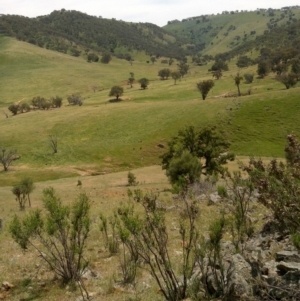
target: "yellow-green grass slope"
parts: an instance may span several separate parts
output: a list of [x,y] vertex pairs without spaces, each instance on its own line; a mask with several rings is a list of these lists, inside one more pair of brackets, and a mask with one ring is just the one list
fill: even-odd
[[[216,125],[232,143],[232,150],[240,155],[283,156],[284,136],[290,132],[300,133],[300,127],[298,121],[300,116],[299,87],[286,90],[283,85],[275,81],[272,74],[263,80],[255,79],[252,85],[252,95],[236,98],[219,97],[229,92],[235,94],[236,90],[232,76],[238,72],[233,60],[230,64],[230,71],[224,73],[223,78],[215,82],[215,86],[209,94],[207,99],[203,101],[196,87],[198,81],[212,78],[208,70],[209,66],[197,67],[191,66],[189,74],[175,85],[173,80],[160,80],[157,74],[159,70],[167,66],[159,63],[148,64],[144,61],[135,61],[132,66],[124,60],[113,59],[108,65],[97,63],[88,63],[81,58],[77,58],[39,48],[29,44],[2,37],[0,41],[0,110],[9,114],[9,119],[2,114],[0,120],[0,146],[9,149],[17,149],[21,158],[12,165],[9,172],[0,172],[0,185],[4,186],[14,184],[17,180],[26,175],[33,177],[35,181],[75,176],[79,174],[95,174],[119,170],[128,170],[132,168],[160,163],[159,155],[166,151],[157,144],[167,145],[169,138],[185,126],[192,125],[199,127],[210,125]],[[37,110],[11,117],[7,107],[14,102],[29,102],[37,94],[47,98],[57,95],[63,96],[64,102],[62,108],[45,111]],[[127,85],[127,79],[133,71],[136,79],[146,77],[150,79],[149,89],[141,90],[138,83],[134,83],[133,88]],[[114,99],[108,96],[110,89],[114,85],[121,85],[125,90],[120,102],[109,102]],[[80,93],[84,100],[83,106],[79,107],[68,106],[66,98],[73,93]],[[54,155],[49,145],[49,135],[58,136],[58,153]],[[249,69],[240,70],[241,74],[248,72],[255,73],[255,66]],[[243,83],[241,87],[242,92],[246,92],[250,86]],[[97,91],[93,93],[92,86],[97,86]],[[170,69],[176,70],[176,63]]]

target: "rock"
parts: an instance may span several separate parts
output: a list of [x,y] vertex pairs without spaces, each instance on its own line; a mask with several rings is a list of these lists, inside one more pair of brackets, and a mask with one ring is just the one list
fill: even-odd
[[82,278],[88,280],[93,278],[97,278],[95,279],[99,278],[99,276],[97,272],[91,271],[90,269],[86,269],[83,271]]
[[196,197],[196,201],[202,201],[207,199],[207,196],[204,194],[202,194]]
[[273,260],[269,260],[271,261],[264,262],[263,266],[261,270],[261,271],[263,275],[267,275],[269,277],[276,277],[277,275],[277,263]]
[[229,275],[230,275],[227,280],[228,282],[228,288],[231,293],[232,291],[234,295],[238,296],[247,295],[248,297],[253,295],[253,293],[252,284],[253,280],[251,272],[251,265],[245,260],[241,254],[234,254],[231,259],[229,270]]
[[294,262],[287,262],[281,261],[277,266],[277,268],[281,274],[284,274],[290,271],[299,271],[300,273],[300,263]]
[[10,283],[6,281],[5,280],[2,284],[2,287],[7,291],[14,287],[15,286]]
[[277,262],[281,261],[290,262],[296,262],[300,263],[300,256],[297,251],[284,251],[286,250],[282,251],[276,252],[276,260]]
[[208,205],[217,205],[219,202],[221,198],[217,193],[217,192],[213,193],[209,195]]

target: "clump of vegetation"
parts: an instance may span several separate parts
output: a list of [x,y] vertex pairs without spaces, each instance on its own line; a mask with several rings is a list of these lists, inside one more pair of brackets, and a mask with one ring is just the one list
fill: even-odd
[[168,79],[171,74],[171,70],[169,68],[166,68],[159,70],[158,75],[158,77],[159,75],[162,80]]
[[15,215],[10,225],[9,230],[13,238],[22,249],[33,249],[38,252],[40,257],[47,263],[52,271],[65,283],[80,283],[79,288],[84,290],[85,286],[82,277],[82,273],[88,265],[88,261],[85,257],[86,242],[90,229],[90,221],[89,212],[90,206],[88,197],[84,194],[80,194],[75,202],[71,206],[63,204],[61,200],[55,193],[53,188],[48,188],[43,191],[43,203],[46,210],[35,209],[22,218]]
[[81,96],[79,95],[72,94],[70,97],[69,95],[67,99],[70,106],[71,105],[75,105],[82,106],[83,102],[83,100]]

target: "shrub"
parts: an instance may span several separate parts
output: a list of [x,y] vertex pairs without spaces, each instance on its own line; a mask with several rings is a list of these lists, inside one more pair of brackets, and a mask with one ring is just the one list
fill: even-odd
[[223,198],[229,197],[228,196],[228,195],[226,187],[222,185],[218,185],[217,188],[218,195]]
[[20,111],[21,113],[28,112],[32,109],[31,108],[29,104],[27,103],[21,103],[20,107]]
[[62,98],[58,96],[54,97],[51,98],[52,107],[59,108],[62,106]]
[[134,186],[138,185],[138,183],[136,179],[136,176],[130,171],[129,171],[127,176],[128,178],[128,186]]
[[80,287],[85,287],[81,276],[88,263],[84,256],[86,240],[89,234],[90,226],[89,209],[90,207],[88,197],[84,194],[80,194],[78,198],[72,206],[64,205],[52,188],[48,188],[43,191],[43,201],[45,212],[37,209],[22,218],[15,215],[9,227],[9,230],[14,240],[19,244],[22,249],[32,248],[38,252],[40,256],[49,266],[54,273],[66,283],[71,281],[80,282]]
[[102,54],[101,63],[107,64],[111,61],[112,57],[110,53],[106,52]]
[[253,74],[246,73],[245,75],[244,73],[244,78],[246,82],[247,84],[248,82],[248,84],[253,82],[254,76]]
[[97,56],[95,53],[89,53],[87,57],[87,61],[90,62],[98,62],[99,60],[98,54]]
[[19,105],[13,104],[9,106],[8,109],[13,115],[17,115],[17,114],[19,110]]
[[76,105],[81,106],[83,103],[83,101],[80,95],[76,95],[72,94],[72,95],[67,98],[67,99],[69,103],[69,105]]

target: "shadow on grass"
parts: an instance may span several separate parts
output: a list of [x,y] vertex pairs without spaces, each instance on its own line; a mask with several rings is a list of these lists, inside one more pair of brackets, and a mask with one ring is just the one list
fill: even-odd
[[121,102],[123,100],[121,98],[117,99],[116,98],[112,99],[109,99],[108,102],[113,103]]

